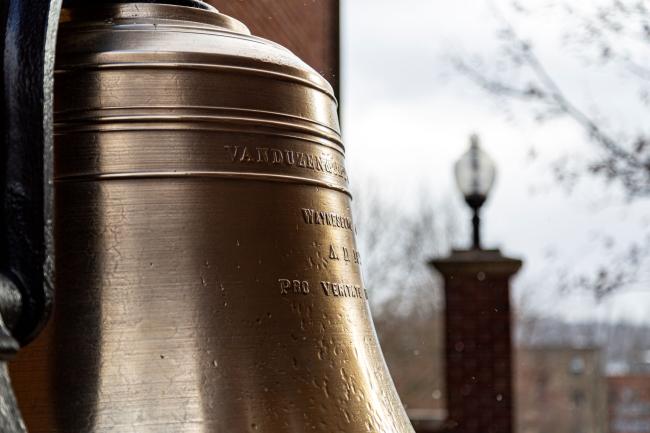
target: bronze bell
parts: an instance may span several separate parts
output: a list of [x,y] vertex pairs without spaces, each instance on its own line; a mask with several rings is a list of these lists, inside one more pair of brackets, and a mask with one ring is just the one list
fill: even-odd
[[62,12],[56,53],[54,132],[56,290],[54,316],[43,334],[23,351],[11,369],[16,392],[30,433],[241,433],[245,432],[402,433],[413,432],[387,371],[371,319],[361,273],[335,98],[330,84],[285,48],[252,35],[244,25],[201,2],[176,0],[157,2],[78,2]]

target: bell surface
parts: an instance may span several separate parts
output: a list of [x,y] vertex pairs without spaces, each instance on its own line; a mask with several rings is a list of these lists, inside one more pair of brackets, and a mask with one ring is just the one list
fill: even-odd
[[405,433],[413,432],[387,371],[371,319],[357,249],[335,97],[329,83],[282,46],[251,35],[243,24],[216,11],[165,4],[121,3],[64,10],[59,36],[55,81],[56,297],[54,316],[43,335],[21,354],[11,373],[30,433],[280,433]]

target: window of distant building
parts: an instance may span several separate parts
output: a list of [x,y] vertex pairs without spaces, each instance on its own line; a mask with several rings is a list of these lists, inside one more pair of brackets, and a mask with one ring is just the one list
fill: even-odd
[[569,372],[574,375],[582,375],[585,371],[586,366],[584,358],[581,356],[577,356],[573,358],[572,357],[569,368]]

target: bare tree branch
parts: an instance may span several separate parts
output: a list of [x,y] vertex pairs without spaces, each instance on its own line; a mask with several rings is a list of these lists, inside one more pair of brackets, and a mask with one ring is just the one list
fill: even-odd
[[[498,58],[483,59],[479,56],[452,58],[455,69],[486,92],[502,101],[512,100],[530,109],[536,121],[542,122],[559,117],[571,119],[584,131],[599,152],[596,158],[580,159],[568,153],[554,161],[553,169],[556,179],[565,185],[572,186],[584,175],[592,175],[622,185],[629,198],[647,199],[650,195],[650,135],[644,131],[631,134],[615,133],[607,125],[612,123],[589,114],[578,105],[540,58],[534,44],[520,35],[513,24],[490,2],[500,26],[496,34],[503,54]],[[606,64],[618,67],[641,89],[638,94],[642,109],[650,109],[650,71],[644,59],[650,56],[650,20],[647,8],[640,2],[620,0],[609,0],[609,4],[593,13],[580,11],[577,6],[564,3],[572,21],[579,23],[568,30],[564,41],[570,41],[578,50],[562,50],[568,56],[590,64],[590,58],[600,65]],[[559,286],[564,285],[574,291],[588,291],[598,303],[610,296],[638,283],[641,270],[650,256],[650,241],[645,245],[633,243],[625,253],[607,250],[605,263],[590,274],[567,272],[567,281],[558,281]],[[513,6],[515,16],[530,18],[535,13],[531,10]],[[639,125],[638,131],[648,130],[644,125]],[[638,51],[638,45],[648,49]]]
[[[456,69],[490,94],[500,97],[514,99],[535,104],[545,108],[535,117],[540,121],[564,115],[572,119],[585,130],[592,142],[597,144],[604,156],[600,159],[587,165],[587,171],[610,180],[619,180],[631,196],[646,196],[650,194],[650,148],[644,144],[650,142],[650,138],[639,134],[632,143],[625,145],[603,128],[602,123],[587,114],[572,101],[549,72],[536,54],[532,44],[521,38],[511,23],[493,7],[494,12],[503,26],[498,33],[503,43],[504,51],[513,69],[524,68],[530,73],[532,79],[524,85],[517,85],[503,73],[491,75],[483,69],[457,56],[453,60]],[[597,23],[587,20],[585,27],[590,29],[589,33],[598,35],[602,44],[604,32],[620,34],[622,30],[618,21],[601,11],[598,15]],[[637,64],[628,56],[620,57],[610,52],[609,57],[616,58],[638,77],[650,80],[650,71]],[[648,27],[646,43],[650,42],[650,23]],[[616,8],[621,10],[622,6],[614,4]]]

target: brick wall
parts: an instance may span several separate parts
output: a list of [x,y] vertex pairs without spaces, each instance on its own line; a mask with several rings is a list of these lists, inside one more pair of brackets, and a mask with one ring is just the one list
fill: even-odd
[[537,347],[520,347],[517,351],[517,362],[515,387],[517,396],[516,424],[518,433],[607,433],[606,381],[601,368],[601,351],[596,348],[575,348],[563,346],[539,346]]
[[324,76],[333,86],[338,96],[339,79],[339,0],[206,0],[223,13],[231,16],[245,23],[254,35],[269,39],[286,47]]
[[609,433],[650,433],[650,375],[633,375],[631,376],[621,376],[611,377],[607,379],[609,392],[608,401],[609,411]]

